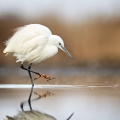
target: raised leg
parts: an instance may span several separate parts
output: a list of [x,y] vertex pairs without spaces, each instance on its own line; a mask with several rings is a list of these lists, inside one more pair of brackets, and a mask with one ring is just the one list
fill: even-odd
[[[29,70],[29,71],[38,75],[40,75],[40,74],[29,69],[29,68],[30,67],[26,68],[24,67],[22,63],[21,65],[19,66],[23,69],[28,71]],[[32,65],[32,63],[29,64]]]
[[34,80],[40,79],[38,78],[42,77],[45,81],[46,79],[49,83],[49,80],[56,79],[55,77],[50,76],[43,74],[41,74],[34,78]]
[[29,71],[38,75],[37,78],[36,76],[34,80],[36,80],[41,77],[45,80],[47,80],[49,83],[49,80],[55,79],[55,77],[50,76],[36,72],[24,67],[22,63],[20,67],[25,70]]

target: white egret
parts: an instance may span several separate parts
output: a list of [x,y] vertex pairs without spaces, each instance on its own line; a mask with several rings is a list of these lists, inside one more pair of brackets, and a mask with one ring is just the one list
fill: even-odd
[[[9,40],[5,42],[6,47],[3,51],[3,53],[6,53],[6,55],[12,55],[16,57],[17,59],[16,63],[17,62],[21,62],[21,68],[28,71],[32,85],[32,88],[29,97],[28,102],[30,106],[31,111],[32,110],[31,103],[30,101],[31,97],[33,91],[34,83],[32,79],[31,72],[36,74],[40,76],[38,77],[43,77],[43,78],[48,80],[49,81],[50,79],[54,79],[54,77],[43,75],[45,74],[40,74],[31,70],[31,67],[32,63],[37,63],[45,60],[53,56],[58,53],[58,48],[59,48],[65,52],[66,52],[68,56],[70,56],[71,59],[73,59],[72,55],[70,54],[64,46],[64,44],[63,39],[56,35],[52,35],[51,31],[46,27],[42,25],[38,24],[31,24],[23,27],[18,28],[15,33]],[[23,65],[24,62],[28,62],[30,64],[28,68],[25,68]],[[38,78],[37,76],[36,80]]]

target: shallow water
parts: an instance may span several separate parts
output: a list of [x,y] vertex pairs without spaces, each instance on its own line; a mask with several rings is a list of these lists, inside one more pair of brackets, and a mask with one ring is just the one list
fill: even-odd
[[[49,90],[56,94],[53,96],[51,96],[41,99],[32,102],[32,106],[34,110],[38,110],[39,111],[44,112],[53,116],[58,120],[64,120],[69,117],[68,116],[74,112],[74,114],[71,120],[120,120],[120,68],[114,69],[92,67],[88,67],[90,68],[61,68],[37,69],[34,71],[39,71],[48,75],[51,75],[57,78],[48,82],[42,79],[35,81],[35,87],[34,91],[38,92],[38,93],[42,94]],[[2,119],[7,115],[12,116],[16,115],[19,111],[21,111],[20,107],[20,103],[27,100],[29,95],[30,89],[31,88],[30,81],[28,76],[28,72],[24,71],[20,69],[15,69],[0,68],[0,120],[4,120]],[[24,105],[25,110],[29,110],[28,104]],[[37,96],[33,94],[32,98],[36,98]],[[36,77],[33,73],[33,78]]]
[[[119,86],[99,85],[100,86],[92,85],[75,85],[77,86],[71,85],[73,86],[65,85],[58,86],[60,85],[35,85],[36,88],[33,90],[41,94],[47,91],[48,90],[55,93],[55,95],[53,96],[49,96],[45,98],[32,102],[32,106],[34,110],[38,110],[39,111],[44,112],[53,116],[59,120],[65,120],[70,114],[74,112],[74,114],[71,120],[120,120],[120,95]],[[12,84],[7,86],[5,85],[1,85],[0,88],[0,119],[2,120],[6,115],[13,116],[17,114],[17,112],[21,110],[19,104],[20,106],[20,102],[27,100],[29,93],[30,89],[30,85],[22,86],[24,85],[14,85],[14,86]],[[29,108],[27,104],[24,107],[25,110],[29,110]],[[32,98],[36,98],[36,95],[33,94]],[[12,89],[11,86],[13,86],[13,87]]]

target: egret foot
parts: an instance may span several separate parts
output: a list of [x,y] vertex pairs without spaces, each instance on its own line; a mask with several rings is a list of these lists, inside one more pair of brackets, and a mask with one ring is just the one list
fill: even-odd
[[34,80],[40,79],[38,78],[42,77],[45,81],[46,79],[49,83],[49,80],[56,79],[55,77],[44,75],[46,74],[41,74],[34,78]]
[[33,93],[39,96],[39,98],[43,98],[48,96],[55,95],[55,94],[49,91],[45,92],[44,94],[40,95],[39,93],[35,92]]

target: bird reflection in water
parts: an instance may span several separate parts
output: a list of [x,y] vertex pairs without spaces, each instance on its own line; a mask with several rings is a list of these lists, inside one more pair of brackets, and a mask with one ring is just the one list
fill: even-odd
[[[21,107],[22,111],[21,111],[16,115],[14,117],[6,116],[8,118],[3,120],[58,120],[56,118],[48,114],[38,111],[34,110],[24,111],[23,106],[26,105],[24,104],[28,102],[27,101],[21,102],[21,105],[24,105]],[[41,95],[36,92],[33,93],[39,96],[38,97],[30,101],[34,101],[48,96],[54,95],[54,93],[49,92],[48,90],[47,92]],[[73,113],[65,120],[70,120],[70,119],[73,115],[75,113]]]

